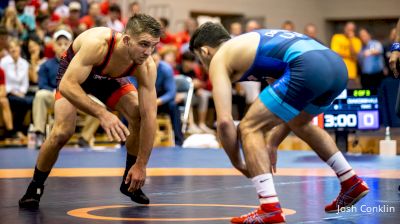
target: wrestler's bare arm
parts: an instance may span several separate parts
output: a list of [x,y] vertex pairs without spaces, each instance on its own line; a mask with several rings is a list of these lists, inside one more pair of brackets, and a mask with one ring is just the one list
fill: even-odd
[[140,116],[140,137],[139,150],[136,164],[146,166],[153,146],[156,126],[157,106],[157,97],[156,92],[155,85],[157,74],[157,70],[156,65],[152,57],[149,57],[144,64],[139,67],[135,75],[137,78],[139,86],[138,89],[139,104]]
[[105,38],[97,37],[93,36],[93,34],[87,34],[87,36],[81,36],[74,43],[78,48],[77,52],[70,63],[61,81],[59,89],[62,95],[76,107],[84,112],[96,117],[100,120],[101,125],[106,132],[110,140],[125,141],[127,136],[129,135],[129,131],[116,116],[111,113],[105,108],[89,98],[82,88],[81,85],[88,77],[94,65],[100,64],[104,58],[108,47],[107,42]]
[[62,79],[60,84],[59,89],[62,95],[76,107],[84,112],[96,117],[99,117],[102,112],[107,110],[89,98],[80,85],[87,79],[94,65],[99,64],[104,57],[107,47],[106,42],[97,39],[89,41],[82,41],[82,39],[78,39],[75,44],[81,46],[73,58],[68,67]]
[[240,155],[238,138],[237,135],[237,130],[233,122],[232,113],[232,90],[230,76],[231,70],[228,65],[227,60],[224,53],[217,53],[213,58],[211,63],[209,72],[211,81],[213,86],[213,97],[215,105],[217,116],[217,129],[220,141],[221,141],[222,145],[231,161],[232,165],[240,170],[243,166],[242,160]]

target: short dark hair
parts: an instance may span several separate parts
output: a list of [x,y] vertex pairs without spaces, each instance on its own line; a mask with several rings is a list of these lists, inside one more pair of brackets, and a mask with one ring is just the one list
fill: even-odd
[[121,13],[121,9],[119,5],[117,4],[111,4],[109,8],[110,13],[111,12],[115,12],[120,14]]
[[188,51],[185,51],[182,55],[182,61],[194,61],[196,60],[195,56],[192,52]]
[[206,45],[212,47],[216,47],[220,45],[222,43],[230,39],[231,39],[231,37],[226,29],[220,24],[210,22],[206,22],[197,29],[196,29],[191,38],[189,47],[190,51],[194,52],[196,50],[200,49],[201,47]]
[[154,37],[160,37],[161,35],[161,27],[158,21],[152,17],[148,15],[139,13],[134,15],[130,17],[125,28],[125,33],[129,35],[138,35],[142,33],[148,33]]
[[169,20],[168,19],[164,17],[160,17],[159,19],[161,23],[162,23],[164,27],[168,27],[169,25]]

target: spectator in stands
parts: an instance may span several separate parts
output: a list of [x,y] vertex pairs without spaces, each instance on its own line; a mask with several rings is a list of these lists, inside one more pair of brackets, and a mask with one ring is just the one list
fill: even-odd
[[293,22],[289,20],[287,20],[283,22],[281,26],[282,29],[285,30],[291,31],[295,31],[295,26]]
[[[254,82],[246,81],[248,82],[244,82],[236,83],[235,88],[236,89],[240,91],[238,92],[243,92],[245,97],[247,106],[245,107],[247,108],[256,100],[260,92],[261,87],[261,83],[259,82]],[[245,33],[250,32],[259,29],[261,29],[261,25],[256,21],[255,20],[251,20],[246,23],[246,28]]]
[[121,32],[124,30],[124,26],[120,19],[121,17],[121,9],[119,5],[117,4],[111,4],[109,8],[109,15],[107,21],[107,27],[108,27],[116,31]]
[[359,30],[359,36],[363,44],[363,46],[358,56],[358,61],[361,72],[361,82],[362,88],[369,89],[377,89],[379,86],[383,78],[384,64],[383,52],[383,48],[382,44],[378,41],[372,39],[370,34],[367,29],[364,28]]
[[24,27],[17,17],[17,13],[16,9],[12,6],[8,6],[5,10],[4,16],[3,17],[0,22],[0,25],[5,27],[9,35],[18,38],[21,36],[24,31]]
[[169,25],[169,20],[167,18],[163,17],[162,16],[159,20],[161,27],[162,31],[162,35],[160,39],[160,43],[163,44],[171,44],[175,45],[176,43],[175,36],[171,33],[170,33],[168,29]]
[[26,31],[31,32],[29,31],[34,31],[36,27],[34,15],[31,15],[24,12],[24,10],[28,3],[28,0],[15,0],[15,6],[16,8],[19,21],[22,23],[25,28]]
[[247,21],[245,28],[245,32],[250,32],[254,30],[260,29],[261,27],[261,25],[255,20],[251,20]]
[[69,7],[64,4],[64,0],[48,0],[48,7],[51,17],[54,17],[54,20],[58,20],[56,21],[62,20],[68,17],[69,17]]
[[[43,142],[43,138],[45,134],[48,114],[49,109],[53,107],[55,90],[57,86],[56,79],[60,59],[72,42],[73,38],[71,33],[65,30],[60,30],[53,34],[53,46],[55,53],[55,57],[47,60],[40,66],[39,73],[39,89],[36,93],[33,103],[32,111],[34,128],[37,136],[37,146],[40,146]],[[78,145],[82,147],[88,147],[91,140],[99,125],[99,121],[91,116],[86,116],[84,123],[85,123],[78,141]]]
[[29,64],[26,60],[21,57],[21,48],[19,43],[17,39],[10,40],[8,46],[9,54],[0,60],[0,67],[4,70],[6,79],[6,89],[8,100],[9,100],[14,119],[13,118],[14,129],[19,135],[19,136],[23,138],[26,137],[22,134],[28,130],[24,126],[24,120],[27,113],[32,107],[33,96],[27,95],[29,84]]
[[318,42],[322,44],[323,44],[322,41],[320,41],[317,37],[317,27],[312,23],[308,23],[304,28],[304,34],[312,38]]
[[181,129],[181,117],[178,110],[177,106],[175,102],[176,91],[176,87],[173,68],[167,63],[161,60],[160,56],[159,56],[156,51],[152,55],[154,60],[157,65],[157,76],[156,85],[157,97],[158,113],[168,113],[171,119],[175,137],[175,144],[179,146],[183,145],[183,135]]
[[389,65],[389,61],[391,54],[391,47],[394,42],[395,42],[396,36],[396,28],[392,28],[390,33],[389,35],[388,42],[385,43],[383,47],[384,49],[384,54],[383,52],[385,64],[384,74],[385,76],[394,77],[393,71],[391,70]]
[[140,2],[135,1],[131,3],[129,7],[131,13],[131,17],[132,16],[141,12],[141,7],[139,3]]
[[348,71],[349,80],[348,84],[348,88],[359,88],[360,86],[358,78],[357,63],[357,56],[360,51],[362,47],[361,41],[356,35],[356,25],[352,22],[347,22],[344,27],[344,33],[334,34],[331,41],[331,49],[340,55],[345,63]]
[[36,17],[36,26],[35,33],[44,44],[45,44],[51,40],[50,32],[48,29],[50,19],[48,15],[47,14],[39,13]]
[[125,26],[130,17],[136,14],[141,13],[141,7],[139,3],[140,2],[135,1],[129,4],[129,10],[127,18],[123,19],[123,23]]
[[5,76],[4,72],[0,67],[0,112],[1,112],[0,116],[2,116],[2,119],[5,125],[6,131],[6,133],[4,137],[6,137],[9,135],[8,134],[12,133],[13,127],[13,122],[12,115],[9,103],[6,92],[5,83]]
[[28,39],[25,43],[25,57],[23,58],[27,59],[30,64],[29,69],[29,78],[30,84],[37,84],[38,82],[38,73],[39,67],[44,61],[44,46],[43,42],[35,33],[31,33],[28,37]]
[[[110,6],[116,4],[119,6],[118,3],[121,1],[117,0],[104,0],[100,2],[100,11],[102,15],[109,15],[110,11]],[[121,19],[120,17],[117,19]]]
[[49,108],[52,108],[54,103],[54,91],[56,88],[56,77],[59,65],[59,61],[61,57],[63,52],[67,50],[72,41],[72,36],[67,32],[61,31],[55,32],[54,39],[53,48],[56,54],[56,57],[49,59],[40,66],[39,73],[39,89],[36,93],[32,108],[33,122],[37,137],[38,143],[37,145],[41,145],[41,143],[45,134],[45,130],[47,121],[47,116]]
[[89,29],[96,26],[99,22],[101,20],[99,4],[96,2],[92,2],[89,6],[89,10],[88,15],[84,16],[80,19],[80,23],[84,29],[84,30]]
[[9,37],[8,33],[5,27],[0,25],[0,60],[9,53],[7,51],[7,46]]
[[242,24],[239,22],[234,22],[230,24],[230,31],[229,29],[231,37],[234,37],[239,35],[242,34],[243,30],[242,29]]
[[[210,129],[206,124],[207,113],[208,109],[209,101],[212,95],[211,90],[211,84],[207,74],[202,71],[200,65],[196,61],[195,56],[190,52],[188,51],[182,54],[182,64],[178,68],[179,73],[188,76],[192,78],[194,86],[194,97],[192,103],[193,106],[197,106],[198,120],[198,125],[196,125],[194,121],[193,114],[191,113],[189,118],[188,133],[214,133],[214,130]],[[175,101],[181,102],[183,96],[179,95]]]
[[183,53],[183,52],[188,51],[190,38],[193,33],[198,26],[198,25],[197,21],[193,18],[189,18],[184,21],[184,27],[183,31],[179,32],[175,35],[175,40],[179,49],[181,49],[179,51]]
[[86,25],[81,25],[80,22],[81,8],[81,4],[78,2],[74,1],[69,3],[69,17],[65,19],[64,20],[64,24],[68,25],[71,29],[75,37],[79,35],[85,28],[86,30]]
[[174,72],[174,74],[177,74],[176,70],[177,66],[177,62],[178,50],[176,46],[176,45],[169,44],[167,45],[163,45],[159,50],[159,52],[158,52],[161,57],[161,60],[168,63],[173,68]]

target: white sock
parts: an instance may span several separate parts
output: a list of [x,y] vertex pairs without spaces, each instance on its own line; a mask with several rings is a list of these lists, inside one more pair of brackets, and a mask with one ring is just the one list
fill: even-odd
[[328,159],[326,163],[333,169],[339,178],[340,180],[340,182],[342,182],[346,180],[355,175],[355,173],[352,168],[344,157],[342,153],[341,152],[337,152]]
[[279,201],[275,190],[272,175],[271,173],[265,173],[267,174],[262,174],[252,178],[252,182],[253,182],[256,188],[259,198],[261,204],[272,203],[278,202]]

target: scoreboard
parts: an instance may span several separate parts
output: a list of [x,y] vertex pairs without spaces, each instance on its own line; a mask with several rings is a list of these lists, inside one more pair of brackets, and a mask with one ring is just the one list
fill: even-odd
[[337,97],[329,108],[322,114],[314,118],[314,123],[326,129],[341,129],[374,130],[379,129],[380,125],[379,120],[379,108],[377,92],[376,90],[362,89],[356,89],[354,90],[345,90]]

